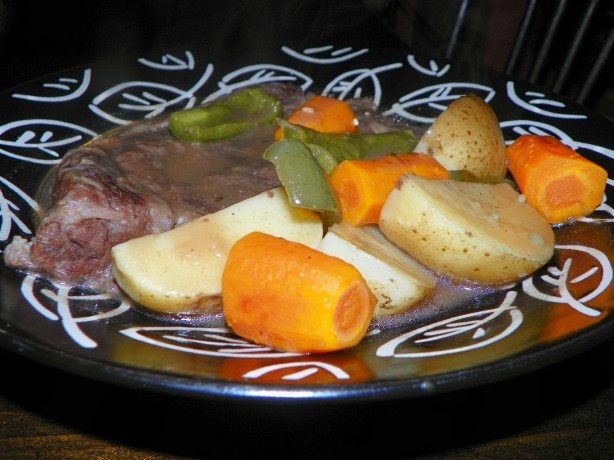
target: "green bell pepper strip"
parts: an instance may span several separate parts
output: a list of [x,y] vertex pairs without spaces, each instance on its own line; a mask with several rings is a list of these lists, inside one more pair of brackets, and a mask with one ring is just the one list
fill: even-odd
[[412,152],[419,141],[411,130],[404,130],[379,133],[353,133],[347,134],[323,133],[280,119],[276,121],[282,129],[283,138],[299,140],[306,144],[315,144],[331,153],[338,161],[369,158],[373,158],[389,154],[404,154]]
[[337,204],[333,193],[327,181],[324,171],[309,149],[303,142],[293,139],[283,139],[274,143],[265,150],[263,157],[274,164],[278,176],[288,195],[290,204],[295,207],[334,213],[338,212]]
[[333,170],[339,163],[338,159],[328,150],[318,145],[314,144],[307,144],[306,146],[309,150],[314,158],[318,163],[324,171],[325,173],[330,174]]
[[182,140],[200,142],[208,142],[233,137],[256,126],[271,124],[283,114],[283,107],[280,101],[260,87],[250,87],[233,93],[223,100],[211,102],[210,104],[175,112],[170,115],[169,125],[171,133],[177,138]]
[[292,206],[306,208],[321,212],[325,217],[335,219],[339,212],[335,195],[328,183],[327,177],[339,163],[345,160],[360,159],[391,154],[411,153],[416,146],[417,140],[413,132],[408,130],[374,134],[348,134],[322,133],[278,118],[277,122],[282,130],[283,138],[269,147],[262,156],[274,164],[279,178],[287,192]]

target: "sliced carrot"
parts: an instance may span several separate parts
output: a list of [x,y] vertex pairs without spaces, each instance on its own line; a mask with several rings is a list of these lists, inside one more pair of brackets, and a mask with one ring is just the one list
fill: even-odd
[[260,232],[253,232],[238,240],[231,249],[222,276],[222,302],[226,322],[237,335],[257,343],[285,351],[305,353],[325,353],[354,346],[363,338],[373,316],[376,300],[359,271],[351,265],[337,258],[327,255],[307,246]]
[[552,224],[558,224],[583,217],[593,212],[602,201],[608,173],[603,168],[580,155],[557,139],[551,136],[522,135],[507,147],[508,168],[521,192],[526,196],[526,200]]
[[[291,114],[287,121],[321,132],[328,133],[353,133],[357,131],[357,127],[356,116],[346,102],[335,98],[318,95],[308,100]],[[275,141],[279,140],[283,136],[281,128],[277,128],[275,135]]]
[[330,182],[337,195],[341,211],[342,219],[353,226],[359,226],[378,223],[381,210],[386,199],[395,186],[400,177],[404,174],[410,173],[430,179],[449,179],[449,173],[432,155],[411,153],[400,155],[389,155],[379,158],[367,160],[350,160],[342,161],[331,173]]

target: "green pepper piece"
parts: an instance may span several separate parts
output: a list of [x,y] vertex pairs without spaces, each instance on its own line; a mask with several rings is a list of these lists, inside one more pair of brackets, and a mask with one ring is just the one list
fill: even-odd
[[333,169],[340,163],[331,152],[324,148],[318,145],[312,144],[305,145],[309,150],[314,158],[322,168],[324,172],[328,174],[332,173]]
[[288,195],[290,204],[295,207],[304,208],[316,211],[338,212],[336,201],[326,179],[324,171],[315,159],[308,148],[303,142],[293,139],[282,139],[268,147],[262,156],[274,164],[278,176]]
[[218,140],[235,136],[256,126],[270,124],[283,113],[283,107],[280,101],[260,87],[251,87],[232,93],[225,99],[201,106],[172,113],[169,120],[170,132],[178,139],[189,141],[205,142]]
[[379,133],[356,134],[359,138],[363,145],[362,150],[363,154],[363,158],[373,158],[393,154],[405,154],[412,153],[418,142],[418,140],[411,130],[402,130]]
[[303,126],[291,123],[282,119],[276,120],[282,129],[283,139],[293,139],[298,140],[308,145],[317,145],[324,148],[333,155],[338,163],[346,159],[357,159],[361,157],[360,146],[348,134],[327,133],[325,134]]
[[352,133],[348,134],[328,133],[322,133],[281,119],[277,121],[281,128],[285,139],[297,139],[304,143],[317,145],[325,149],[333,155],[338,161],[368,158],[392,154],[399,154],[412,153],[418,141],[411,130],[394,131],[382,133]]

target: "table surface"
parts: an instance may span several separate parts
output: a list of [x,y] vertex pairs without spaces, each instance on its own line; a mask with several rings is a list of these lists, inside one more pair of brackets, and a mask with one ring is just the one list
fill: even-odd
[[426,398],[369,403],[293,404],[189,400],[110,385],[75,376],[37,364],[11,353],[1,351],[2,375],[0,382],[0,458],[80,459],[85,458],[144,459],[167,458],[347,458],[351,453],[354,458],[611,458],[614,446],[614,368],[611,364],[614,348],[613,340],[581,355],[538,372],[484,387]]
[[[207,400],[192,400],[99,382],[51,368],[8,351],[0,350],[0,458],[27,459],[115,458],[120,459],[265,457],[270,458],[428,458],[610,458],[614,449],[614,389],[614,339],[581,354],[536,372],[482,387],[424,398],[355,403],[339,402],[295,403]],[[187,20],[186,5],[193,9],[195,18],[209,7],[210,18],[216,18],[214,2],[155,2],[132,2],[109,1],[95,4],[93,14],[73,10],[72,3],[54,2],[28,10],[20,0],[6,0],[3,4],[0,38],[0,90],[42,75],[90,60],[145,51],[161,43],[195,39],[173,21]],[[217,31],[205,27],[209,40]],[[113,22],[121,16],[123,24]]]

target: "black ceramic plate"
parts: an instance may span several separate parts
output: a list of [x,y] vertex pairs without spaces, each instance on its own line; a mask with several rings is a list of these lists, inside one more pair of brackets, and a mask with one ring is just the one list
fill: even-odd
[[[373,328],[358,346],[345,351],[323,355],[302,356],[254,346],[233,335],[219,318],[198,326],[164,322],[141,313],[116,300],[91,292],[84,292],[0,267],[0,344],[10,350],[67,371],[118,384],[195,397],[317,399],[325,400],[411,397],[475,386],[525,373],[563,359],[599,343],[613,333],[612,239],[614,183],[610,178],[602,204],[594,215],[573,225],[558,228],[555,258],[535,274],[500,291],[468,289],[452,301],[426,310],[416,309],[381,329]],[[235,56],[234,60],[192,49],[174,50],[159,56],[112,61],[70,69],[24,85],[0,95],[0,247],[4,248],[14,235],[31,236],[35,230],[36,192],[47,173],[68,150],[113,127],[199,103],[208,95],[258,83],[287,81],[340,98],[371,95],[383,110],[427,127],[451,100],[469,92],[478,93],[495,109],[507,142],[526,132],[554,135],[588,158],[604,166],[612,177],[614,150],[612,127],[606,120],[539,89],[485,72],[469,81],[461,66],[414,56],[403,50],[385,52],[361,47],[320,45],[305,49],[280,46],[265,57]]]

